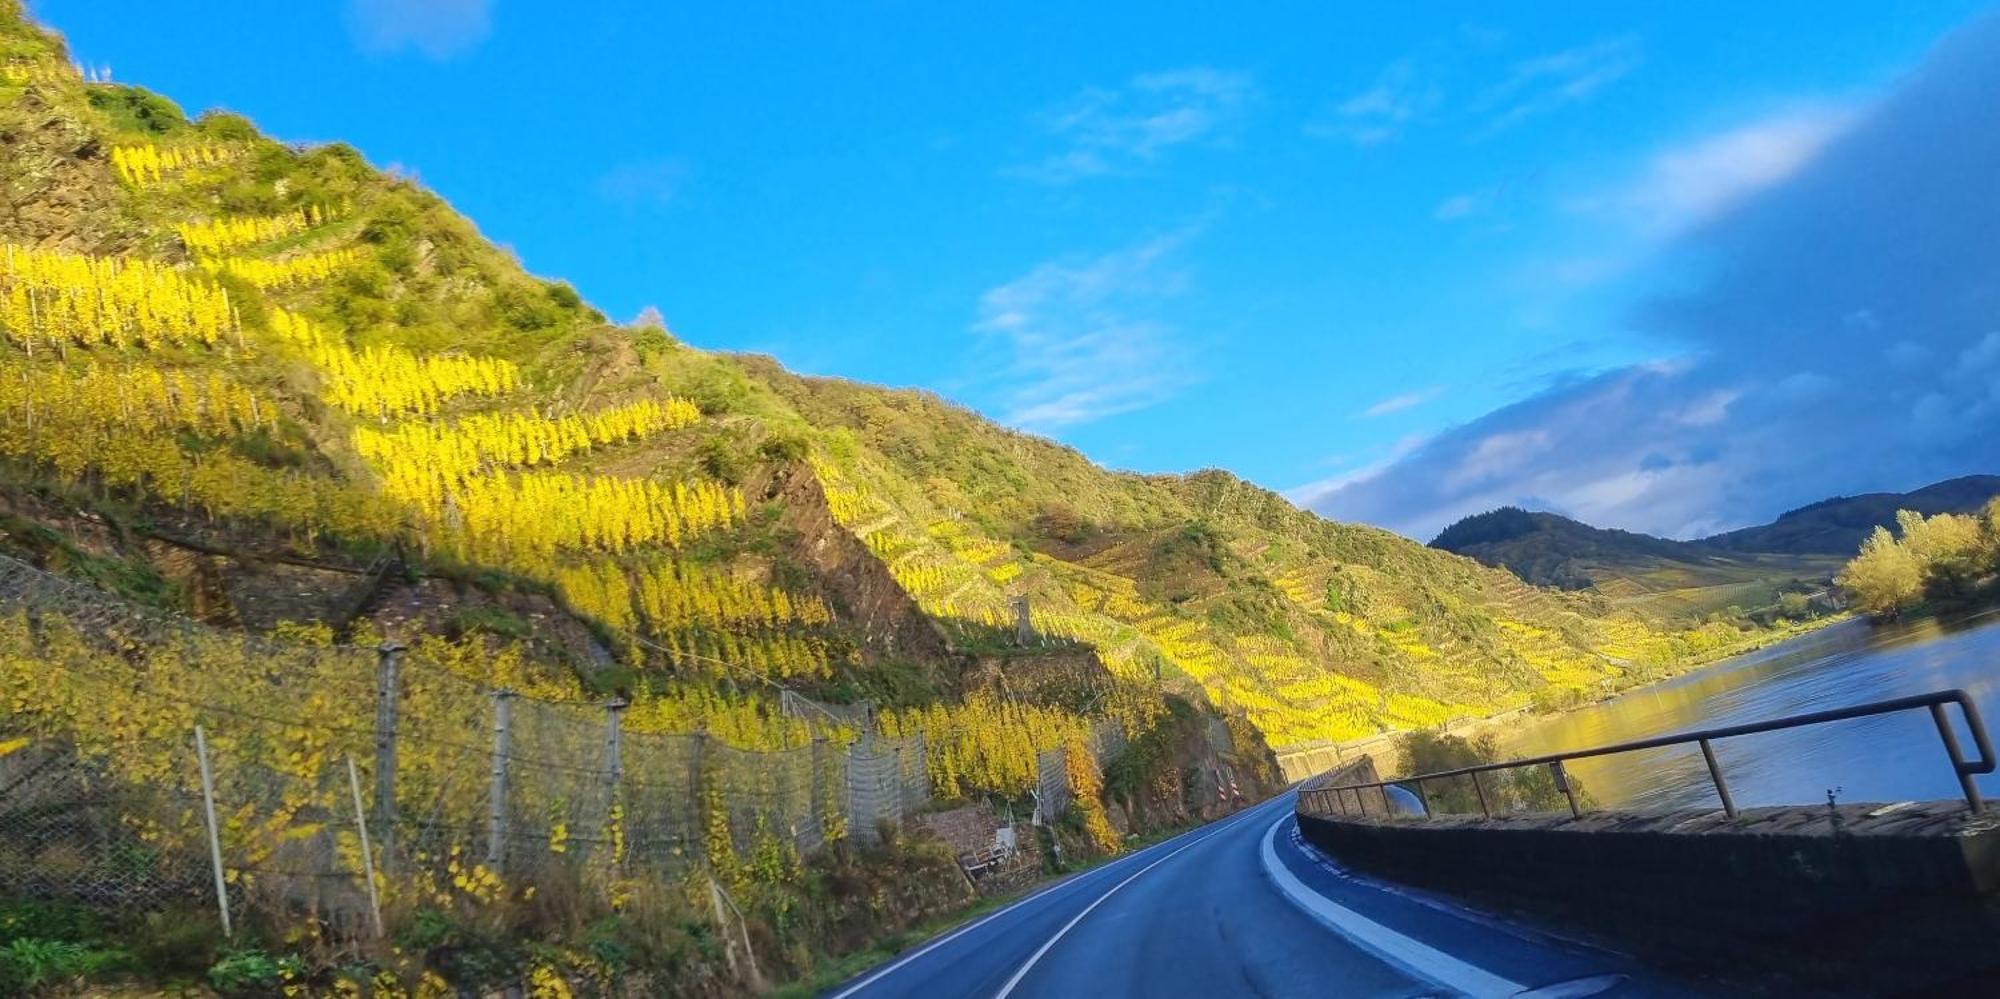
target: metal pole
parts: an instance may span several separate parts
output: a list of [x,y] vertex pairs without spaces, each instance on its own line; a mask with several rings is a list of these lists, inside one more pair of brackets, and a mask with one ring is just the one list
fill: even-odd
[[[1378,786],[1382,800],[1383,808],[1383,813],[1385,818],[1393,816],[1394,812],[1390,796],[1388,795],[1386,783]],[[1357,789],[1357,799],[1360,793]]]
[[1557,788],[1566,796],[1573,818],[1580,818],[1581,813],[1576,795],[1568,779],[1561,759],[1549,764]]
[[1488,800],[1481,781],[1481,772],[1475,771],[1470,776],[1484,817],[1491,818],[1492,814]]
[[1730,818],[1737,818],[1738,812],[1709,739],[1700,739],[1699,746],[1726,816]]
[[[691,847],[696,851],[705,853],[707,821],[703,790],[705,749],[708,736],[704,729],[693,733],[690,747],[688,783],[690,794],[689,818],[685,826],[691,841]],[[856,745],[868,738],[865,729],[862,737],[856,741]],[[854,750],[850,746],[850,761]],[[855,810],[850,803],[850,812]]]
[[397,769],[397,737],[399,726],[399,665],[405,647],[392,642],[384,642],[378,647],[377,678],[377,712],[375,734],[375,817],[380,827],[385,863],[393,847],[397,808],[395,788]]
[[1929,709],[1971,812],[1978,813],[1983,810],[1983,801],[1972,774],[1967,769],[1957,738],[1942,704],[1932,703]]
[[203,728],[199,724],[194,729],[203,796],[207,831],[216,893],[221,920],[226,938],[233,937],[233,927],[230,912],[214,800],[213,777]]
[[[623,823],[622,802],[622,784],[624,769],[622,758],[622,715],[629,703],[622,698],[615,698],[606,704],[606,733],[607,823]],[[622,834],[610,838],[614,850],[610,859],[611,868],[615,875],[623,862],[618,849],[624,838]]]
[[352,755],[348,753],[346,760],[360,844],[368,897],[373,922],[378,938],[384,937],[386,933],[381,912],[370,837],[367,825],[357,768]]
[[503,869],[508,812],[507,804],[508,758],[511,721],[511,701],[514,695],[511,690],[501,689],[493,692],[494,704],[494,746],[492,755],[488,839],[486,862],[497,874]]

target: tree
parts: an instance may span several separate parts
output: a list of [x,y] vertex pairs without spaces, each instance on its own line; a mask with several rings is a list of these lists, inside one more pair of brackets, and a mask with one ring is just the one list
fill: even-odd
[[1916,604],[1922,598],[1924,581],[1923,565],[1917,556],[1882,527],[1877,527],[1863,545],[1858,555],[1843,568],[1836,580],[1857,608],[1873,616],[1891,617]]

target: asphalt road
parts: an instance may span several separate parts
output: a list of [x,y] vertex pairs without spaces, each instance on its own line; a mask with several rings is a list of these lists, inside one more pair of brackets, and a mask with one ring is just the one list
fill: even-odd
[[922,945],[828,992],[835,999],[982,997],[1223,997],[1500,995],[1629,997],[1690,994],[1620,957],[1553,938],[1529,928],[1473,913],[1439,898],[1350,875],[1297,839],[1289,794],[1071,878]]

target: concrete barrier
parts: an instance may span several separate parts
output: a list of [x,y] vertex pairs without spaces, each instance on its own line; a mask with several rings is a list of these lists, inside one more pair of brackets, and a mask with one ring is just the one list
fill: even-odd
[[1483,906],[1531,916],[1669,968],[1773,987],[1870,993],[1915,988],[1962,988],[2000,970],[2000,815],[1971,815],[1961,802],[1745,809],[1735,820],[1717,811],[1567,813],[1421,819],[1300,815],[1304,836],[1344,865],[1405,883],[1457,895]]

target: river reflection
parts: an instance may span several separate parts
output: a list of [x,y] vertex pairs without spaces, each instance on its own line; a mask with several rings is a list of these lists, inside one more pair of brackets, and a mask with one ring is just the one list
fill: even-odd
[[[1496,735],[1503,756],[1528,756],[1613,743],[1697,728],[1752,721],[1955,687],[1968,691],[1990,724],[2000,720],[2000,611],[1942,621],[1930,620],[1875,628],[1862,621],[1846,622],[1573,712],[1519,723]],[[1739,806],[1820,802],[1832,788],[1843,802],[1945,799],[1961,794],[1929,713],[1914,711],[1718,741],[1714,748]],[[1648,751],[1574,762],[1567,766],[1599,804],[1622,807],[1707,807],[1718,803],[1698,751],[1692,747]],[[2000,794],[2000,780],[1989,774],[1978,779],[1987,795]],[[1975,751],[1961,728],[1960,741],[1969,755]]]

